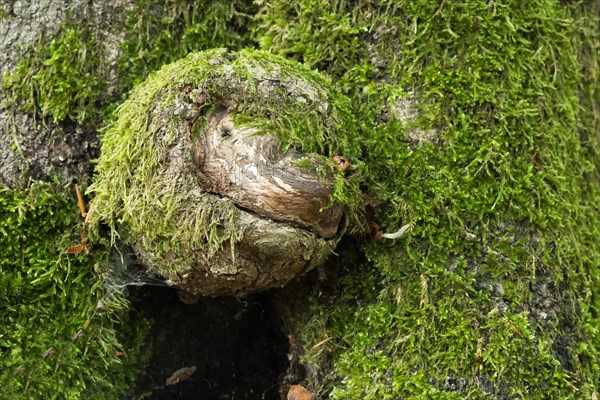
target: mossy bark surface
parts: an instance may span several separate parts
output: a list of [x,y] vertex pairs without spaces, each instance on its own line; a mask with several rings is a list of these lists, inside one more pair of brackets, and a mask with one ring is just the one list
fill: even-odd
[[139,86],[116,112],[116,121],[106,129],[95,182],[90,189],[94,196],[92,224],[109,223],[114,236],[135,249],[141,260],[152,272],[166,279],[168,283],[195,295],[242,295],[282,285],[322,263],[346,229],[342,221],[344,206],[359,203],[358,190],[334,193],[335,181],[346,182],[343,172],[329,159],[332,154],[351,154],[357,151],[357,136],[347,113],[349,102],[322,77],[298,64],[261,52],[215,50],[191,55],[165,67]]
[[292,4],[284,1],[269,2],[261,7],[260,43],[265,49],[300,60],[329,73],[354,100],[355,112],[364,125],[362,145],[368,195],[379,203],[374,217],[388,232],[409,221],[413,226],[401,241],[370,241],[363,248],[365,258],[359,268],[350,249],[340,250],[339,262],[331,265],[331,283],[315,284],[314,294],[302,292],[298,307],[288,309],[297,331],[296,341],[305,342],[309,387],[325,396],[342,399],[423,398],[455,399],[520,398],[594,398],[598,396],[598,291],[599,227],[597,5],[547,1],[531,3],[447,2],[410,1],[388,2],[348,2],[309,0]]
[[[133,316],[122,291],[132,279],[114,272],[122,258],[100,239],[94,243],[87,242],[88,253],[66,255],[68,246],[85,247],[83,219],[77,211],[77,200],[70,182],[90,180],[93,166],[89,161],[99,156],[98,129],[132,85],[167,62],[181,57],[191,50],[222,45],[241,46],[245,43],[237,31],[249,16],[242,11],[249,5],[241,3],[225,7],[219,2],[191,5],[187,2],[155,1],[66,2],[50,1],[10,1],[0,3],[0,66],[2,75],[0,97],[0,321],[0,397],[15,399],[49,398],[64,399],[97,398],[121,398],[128,393],[138,371],[146,366],[145,339],[147,320]],[[32,180],[47,180],[45,184],[33,183]]]
[[37,183],[28,188],[16,191],[0,187],[0,339],[0,397],[15,400],[44,398],[61,399],[96,398],[115,398],[127,392],[145,363],[143,339],[148,327],[147,322],[130,315],[129,304],[120,291],[106,289],[104,275],[111,264],[107,246],[98,243],[90,248],[90,253],[66,254],[67,248],[80,242],[84,222],[77,209],[74,192],[48,184]]
[[[600,385],[598,316],[600,312],[599,240],[600,168],[598,125],[598,2],[505,2],[357,1],[315,0],[225,3],[219,0],[201,3],[136,0],[122,19],[124,39],[104,50],[84,34],[71,34],[91,20],[75,18],[46,31],[47,37],[32,35],[25,48],[9,43],[10,64],[4,63],[3,101],[9,98],[17,130],[3,107],[0,170],[3,182],[16,186],[34,178],[58,177],[63,183],[92,171],[87,161],[97,147],[96,129],[117,105],[113,103],[150,72],[193,51],[214,47],[255,47],[299,61],[328,75],[351,101],[347,114],[352,116],[359,139],[348,156],[355,167],[351,174],[376,208],[371,219],[390,232],[409,222],[412,226],[402,239],[393,241],[345,238],[322,273],[282,290],[279,303],[289,332],[292,364],[287,383],[301,383],[324,398],[365,399],[393,398],[488,399],[597,398]],[[87,70],[101,82],[83,103],[73,103],[70,96],[42,97],[63,82],[71,82],[68,93],[81,82],[81,76],[60,77],[51,66],[64,66],[72,55],[79,70]],[[3,361],[22,354],[25,365],[32,365],[48,349],[46,337],[38,337],[31,357],[17,345],[3,343]],[[92,63],[67,49],[76,41],[91,54],[112,54],[115,61]],[[62,165],[64,143],[76,143],[76,164]],[[10,5],[3,4],[0,23],[23,17]],[[15,363],[16,374],[1,376],[16,389],[25,382]],[[47,385],[52,378],[45,368],[50,356],[39,362],[39,381]],[[34,239],[42,248],[57,237],[53,233]],[[61,388],[75,392],[83,387],[71,381],[60,382]],[[20,208],[11,211],[32,221],[39,217]],[[339,179],[333,193],[346,193],[346,182]],[[14,257],[2,255],[4,264],[14,269]],[[25,310],[12,323],[24,327]],[[66,349],[76,348],[82,341],[68,339]],[[103,85],[118,79],[113,93]],[[46,24],[40,16],[31,32]],[[48,16],[64,9],[48,7]],[[104,387],[84,380],[87,388]],[[55,210],[51,204],[42,202],[44,210]]]
[[30,179],[57,179],[64,183],[90,175],[93,169],[89,161],[99,156],[99,143],[96,130],[101,121],[101,110],[119,97],[116,93],[119,78],[116,73],[116,62],[122,55],[119,45],[125,38],[126,11],[132,7],[132,2],[128,1],[86,3],[82,1],[70,2],[47,0],[8,2],[2,5],[3,15],[0,21],[0,71],[2,78],[0,97],[0,182],[11,187],[23,186]]
[[79,1],[27,0],[0,4],[0,73],[2,77],[0,96],[0,182],[11,187],[23,186],[30,179],[57,179],[62,183],[90,176],[93,170],[90,161],[98,157],[100,148],[97,131],[132,86],[142,81],[150,72],[193,51],[222,46],[239,48],[252,42],[246,31],[253,5],[243,1],[225,5],[218,1],[191,4],[186,1],[168,1],[128,0],[89,2]]

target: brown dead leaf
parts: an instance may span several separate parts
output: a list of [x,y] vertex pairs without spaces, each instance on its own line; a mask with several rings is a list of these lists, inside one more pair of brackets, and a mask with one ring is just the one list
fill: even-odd
[[79,254],[85,252],[86,254],[88,253],[88,249],[86,244],[84,243],[80,243],[80,244],[69,246],[66,251],[66,254]]
[[287,400],[316,400],[316,396],[312,393],[303,387],[299,385],[291,385],[287,396]]
[[174,385],[180,382],[187,380],[194,374],[197,369],[196,365],[189,367],[185,367],[181,368],[176,371],[166,380],[165,385]]

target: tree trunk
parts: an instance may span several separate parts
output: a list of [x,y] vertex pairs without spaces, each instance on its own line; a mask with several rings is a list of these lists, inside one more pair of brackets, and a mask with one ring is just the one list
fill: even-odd
[[[482,2],[344,2],[321,0],[235,2],[221,9],[221,2],[207,2],[202,8],[182,2],[84,1],[3,1],[0,19],[0,67],[4,75],[0,111],[0,180],[6,185],[19,188],[32,179],[54,181],[91,180],[94,167],[89,161],[100,156],[99,128],[125,91],[155,69],[192,51],[213,47],[254,46],[302,62],[327,74],[352,100],[353,129],[359,130],[360,149],[351,156],[352,174],[372,206],[365,211],[371,223],[393,232],[406,223],[411,226],[403,238],[393,240],[346,236],[323,269],[278,291],[277,305],[290,341],[290,364],[286,384],[302,384],[322,397],[368,399],[393,398],[574,398],[598,398],[599,385],[598,285],[600,177],[598,118],[598,3],[569,4],[558,1],[505,4]],[[252,137],[250,128],[235,129],[225,117],[212,121],[213,133],[194,145],[191,171],[209,193],[230,199],[253,216],[289,223],[326,241],[336,235],[342,218],[339,206],[322,211],[333,190],[333,182],[317,183],[294,163],[305,155],[271,149],[271,137]],[[280,175],[256,169],[259,179],[249,179],[255,149],[261,147],[285,167]],[[76,65],[80,76],[60,75],[70,65]],[[220,143],[223,136],[239,138],[234,145]],[[69,51],[69,40],[89,45]],[[229,186],[231,174],[241,178],[241,185]],[[72,31],[82,35],[79,41],[68,36]],[[306,155],[311,163],[323,158]],[[263,230],[251,240],[261,241]]]

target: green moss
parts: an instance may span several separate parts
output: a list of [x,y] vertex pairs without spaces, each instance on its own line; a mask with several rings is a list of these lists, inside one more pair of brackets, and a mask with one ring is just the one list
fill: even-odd
[[164,65],[184,57],[191,52],[221,47],[240,49],[253,43],[249,33],[253,24],[253,15],[257,7],[250,1],[242,1],[224,2],[216,0],[202,2],[174,1],[166,1],[136,0],[134,8],[128,13],[126,24],[127,38],[121,45],[124,53],[119,62],[119,74],[123,90],[127,90],[143,81],[149,73],[157,70]]
[[[181,146],[181,154],[175,157],[186,163],[192,152],[190,139],[176,111],[194,107],[191,100],[200,92],[205,99],[196,118],[203,127],[218,106],[236,103],[235,122],[278,135],[283,148],[294,146],[304,152],[321,154],[329,157],[334,154],[356,154],[359,150],[357,138],[349,112],[348,100],[339,94],[326,79],[294,62],[263,52],[245,50],[238,53],[228,53],[224,48],[189,55],[182,60],[164,67],[135,89],[128,100],[116,111],[116,120],[104,131],[102,153],[97,168],[97,179],[90,189],[95,195],[94,223],[105,222],[111,227],[114,241],[119,236],[125,243],[143,249],[145,254],[152,254],[152,259],[144,260],[163,277],[187,271],[194,266],[197,252],[219,252],[226,241],[234,246],[243,233],[238,225],[238,210],[232,201],[215,197],[200,190],[200,184],[192,172],[165,171],[171,149]],[[278,78],[282,88],[290,81],[292,85],[307,85],[310,99],[276,94],[268,96],[258,90],[255,79],[263,79],[261,70]],[[347,207],[351,216],[357,214],[361,197],[355,181],[351,181],[335,193]],[[188,97],[181,94],[185,87],[192,88]]]
[[[265,49],[302,60],[331,74],[354,100],[353,111],[362,129],[362,184],[379,205],[376,217],[389,232],[408,222],[414,224],[408,236],[396,242],[370,242],[364,248],[369,267],[381,273],[376,300],[364,300],[360,290],[352,302],[345,293],[361,286],[365,275],[352,273],[327,305],[316,301],[301,329],[303,336],[331,337],[332,373],[326,377],[323,391],[333,398],[515,398],[584,398],[598,390],[598,303],[595,299],[598,288],[599,231],[598,136],[593,131],[598,122],[597,97],[597,32],[592,29],[597,11],[583,5],[571,6],[552,1],[529,3],[492,4],[485,2],[387,2],[307,0],[295,3],[276,1],[265,4],[260,12],[259,41]],[[415,98],[419,116],[413,121],[398,121],[386,111],[409,98]],[[417,142],[412,138],[416,131],[435,130],[434,139]]]
[[[376,217],[388,231],[412,221],[413,229],[399,242],[370,242],[362,249],[369,261],[345,260],[346,274],[325,297],[317,286],[308,307],[297,316],[307,348],[330,336],[332,340],[308,352],[305,360],[317,366],[326,365],[321,393],[336,398],[591,398],[598,388],[599,313],[599,183],[597,21],[598,5],[593,2],[469,2],[300,0],[296,2],[274,1],[261,3],[257,36],[263,48],[304,62],[329,74],[354,101],[335,117],[351,134],[331,137],[318,122],[301,120],[285,109],[274,119],[259,106],[235,117],[238,123],[251,121],[260,128],[277,131],[287,146],[301,145],[327,156],[339,154],[349,157],[356,168],[351,180],[337,179],[334,199],[358,199],[357,182],[379,203]],[[163,148],[151,143],[146,107],[160,97],[166,107],[178,95],[165,89],[176,71],[167,66],[152,83],[139,86],[128,102],[117,111],[118,119],[105,131],[105,155],[98,170],[111,177],[98,185],[97,212],[114,228],[140,217],[132,229],[156,231],[156,237],[180,243],[191,239],[217,247],[225,240],[235,239],[235,233],[222,230],[234,210],[224,207],[219,215],[193,215],[180,222],[169,219],[185,199],[160,204],[159,214],[147,211],[157,197],[138,198],[140,183],[151,181]],[[253,4],[236,2],[231,9],[218,1],[201,4],[138,1],[128,20],[128,35],[119,69],[124,89],[161,66],[194,50],[217,46],[236,47],[251,44]],[[98,91],[86,92],[77,101],[80,71],[94,72],[93,58],[76,50],[87,46],[101,52],[90,35],[73,35],[79,28],[65,24],[52,46],[46,37],[30,50],[2,86],[10,105],[56,118],[85,119],[94,114],[88,107],[98,101]],[[20,342],[19,335],[42,329],[33,316],[17,323],[1,337],[7,360],[25,360],[33,372],[45,368],[52,358],[38,356],[55,343],[55,335],[65,338],[56,349],[68,367],[96,352],[76,350],[84,341],[68,338],[85,324],[86,313],[74,307],[79,320],[45,320],[40,342]],[[65,212],[51,200],[3,193],[10,219],[28,215],[21,223],[0,224],[18,266],[34,265],[30,242],[50,245],[29,226],[35,220],[51,221],[43,226],[54,235],[53,218]],[[194,54],[178,65],[195,83],[216,76],[221,72]],[[420,117],[410,122],[384,117],[386,110],[408,98],[416,98]],[[14,297],[37,289],[22,275],[7,275],[4,296]],[[40,252],[43,261],[52,253],[57,264],[40,263],[39,277],[52,268],[79,272],[74,261],[49,250]],[[0,378],[12,391],[21,390],[27,379],[17,365],[6,365]],[[87,375],[69,378],[61,367],[55,375],[64,382],[59,393],[79,390]],[[410,133],[434,128],[436,139],[416,144]],[[49,289],[62,293],[64,275],[52,271],[56,284]],[[199,234],[191,238],[180,234],[180,223]],[[362,141],[336,142],[342,138],[354,138],[358,128]],[[35,395],[48,388],[35,380]],[[246,76],[243,64],[234,64],[240,76]],[[47,204],[31,210],[31,204]],[[320,82],[331,83],[311,73]]]
[[81,123],[85,121],[95,121],[99,114],[99,105],[104,95],[105,85],[104,48],[96,39],[91,29],[85,25],[75,25],[71,22],[65,22],[53,38],[43,36],[27,50],[11,72],[5,74],[2,88],[6,95],[6,105],[27,112],[40,113],[42,117],[52,117],[55,123],[67,119]]
[[109,251],[100,244],[92,245],[89,254],[65,255],[67,246],[79,243],[83,223],[73,195],[67,195],[63,189],[46,184],[37,183],[27,189],[16,191],[0,188],[0,272],[0,383],[2,397],[14,399],[50,398],[55,399],[116,398],[124,394],[132,383],[143,362],[140,352],[145,325],[144,321],[125,327],[129,320],[126,301],[116,293],[109,294],[104,287],[100,272],[106,268]]
[[[52,117],[55,123],[67,119],[81,123],[85,121],[99,125],[101,117],[107,117],[116,106],[110,104],[107,91],[108,69],[106,62],[106,48],[96,39],[95,27],[70,14],[53,37],[42,36],[32,45],[25,49],[23,55],[13,70],[5,74],[2,88],[6,95],[6,105],[23,111]],[[121,44],[122,54],[118,61],[118,82],[116,90],[117,95],[127,92],[133,85],[141,82],[151,72],[194,51],[218,47],[239,48],[252,44],[250,33],[256,6],[250,1],[190,3],[186,1],[159,1],[137,0],[125,23],[126,38]]]
[[11,18],[10,14],[9,14],[2,8],[0,8],[0,21],[2,20],[6,20]]
[[307,172],[311,170],[313,166],[311,160],[307,157],[302,157],[293,163],[304,171]]

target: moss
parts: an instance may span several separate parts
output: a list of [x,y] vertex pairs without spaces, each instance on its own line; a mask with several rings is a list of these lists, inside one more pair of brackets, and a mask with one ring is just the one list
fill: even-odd
[[[258,110],[252,115],[238,115],[265,128],[277,128],[288,146],[300,144],[349,157],[357,167],[354,177],[379,204],[376,216],[387,230],[412,221],[413,228],[400,242],[373,242],[362,247],[368,260],[358,267],[355,260],[345,260],[346,275],[336,283],[326,303],[318,285],[310,301],[313,303],[297,316],[303,339],[309,346],[331,336],[327,343],[307,352],[306,359],[316,366],[331,364],[331,370],[322,370],[323,393],[335,398],[590,398],[599,388],[598,204],[599,204],[597,15],[600,13],[595,2],[257,1],[261,4],[257,37],[263,48],[319,68],[336,80],[344,92],[355,100],[341,119],[355,122],[348,129],[360,129],[360,150],[356,142],[322,148],[323,132],[318,125],[309,125],[313,139],[301,136],[301,124],[292,115],[272,121]],[[191,51],[215,45],[235,47],[253,43],[248,32],[254,5],[235,3],[234,9],[137,1],[120,65],[124,89],[142,80],[148,72]],[[44,115],[71,119],[86,118],[91,114],[61,95],[43,102],[35,78],[46,61],[64,67],[67,54],[74,55],[81,68],[91,68],[58,37],[55,60],[40,43],[7,78],[4,89],[13,105],[24,104],[31,112],[39,105]],[[100,168],[113,169],[132,183],[151,178],[155,165],[147,162],[128,173],[122,166],[140,154],[146,158],[154,149],[142,141],[134,141],[133,131],[147,132],[145,121],[130,103],[118,109],[119,118],[104,134],[108,137],[129,134],[129,146],[116,149],[114,158],[102,160]],[[151,219],[138,204],[113,201],[111,192],[133,199],[128,186],[102,184],[97,209],[114,227],[134,214]],[[420,115],[414,122],[384,117],[387,109],[416,97]],[[195,226],[202,240],[217,245],[228,237],[217,229],[227,213],[215,217],[215,225]],[[144,108],[150,100],[165,93],[145,85],[133,92]],[[439,139],[415,143],[411,136],[415,129],[438,131]],[[47,325],[67,338],[86,322]],[[45,88],[61,88],[62,79],[48,68],[42,73]],[[158,232],[169,238],[182,239],[176,228],[159,225]],[[20,205],[8,215],[29,215],[24,201],[10,201]],[[346,180],[338,180],[337,199],[347,197]],[[35,212],[63,213],[51,203]],[[54,342],[49,339],[35,347],[40,355]],[[161,216],[171,216],[174,204],[164,204]],[[84,342],[66,340],[63,348],[72,349]],[[21,378],[18,367],[1,368]],[[85,36],[71,40],[94,46]],[[28,352],[15,345],[14,358]],[[71,352],[64,350],[67,361],[78,362]],[[34,332],[16,324],[16,332]],[[27,240],[47,244],[47,237]],[[158,74],[165,79],[168,68]]]
[[[107,56],[105,47],[97,39],[96,26],[71,12],[53,36],[41,36],[35,43],[24,50],[23,55],[13,69],[5,74],[2,88],[6,95],[6,105],[19,110],[51,117],[57,123],[67,119],[78,123],[91,122],[97,127],[102,117],[106,118],[116,106],[106,89],[110,71],[106,63]],[[132,10],[128,11],[125,26],[115,28],[125,30],[126,38],[120,45],[123,53],[118,60],[118,81],[116,92],[118,97],[146,78],[149,73],[194,51],[218,47],[240,48],[252,44],[250,34],[255,6],[251,1],[238,1],[227,4],[217,1],[199,4],[182,1],[159,1],[137,0]]]
[[313,168],[311,160],[307,157],[302,157],[294,162],[295,166],[296,165],[304,171],[309,171]]
[[11,18],[10,14],[7,13],[4,9],[0,8],[0,21],[2,20],[6,20]]
[[87,121],[96,121],[100,114],[99,105],[103,98],[106,87],[105,80],[106,68],[103,63],[105,49],[97,40],[89,26],[74,23],[69,20],[63,23],[54,37],[43,36],[25,52],[11,72],[5,74],[2,87],[6,95],[6,106],[27,112],[40,113],[42,117],[51,117],[56,123],[67,119],[80,123]]
[[[103,222],[110,226],[115,240],[118,236],[127,244],[143,249],[145,254],[154,254],[148,264],[163,276],[189,271],[194,264],[198,252],[214,253],[220,251],[226,241],[233,247],[243,233],[235,221],[239,219],[238,210],[232,201],[215,197],[202,191],[193,173],[175,173],[166,171],[166,161],[173,158],[168,152],[183,146],[178,156],[184,164],[191,155],[189,140],[181,122],[187,108],[192,106],[189,100],[200,93],[205,99],[196,118],[202,126],[212,117],[215,107],[236,103],[235,121],[279,136],[282,147],[301,146],[302,151],[330,156],[334,154],[355,154],[359,151],[357,137],[349,114],[348,100],[339,94],[326,79],[294,62],[262,52],[246,50],[229,54],[224,48],[190,55],[161,69],[133,91],[130,98],[116,111],[116,120],[104,131],[102,153],[97,167],[98,177],[89,190],[95,194],[94,209],[95,224]],[[307,86],[314,93],[311,98],[303,99],[283,95],[265,96],[257,87],[255,80],[263,79],[277,75],[282,89],[286,84]],[[361,200],[356,181],[335,193],[349,209],[355,216]],[[188,101],[183,94],[184,88],[191,90]]]
[[0,260],[0,382],[3,397],[14,399],[53,398],[69,399],[90,398],[116,398],[124,394],[143,365],[140,349],[146,324],[142,321],[130,326],[127,302],[117,293],[109,294],[104,287],[100,273],[108,264],[108,249],[100,244],[92,246],[89,254],[67,255],[64,249],[79,242],[83,222],[77,209],[75,197],[67,194],[64,189],[47,184],[37,183],[27,189],[16,191],[0,188],[0,246],[3,250]]
[[123,55],[119,62],[119,73],[123,92],[143,81],[149,73],[157,70],[161,67],[185,56],[191,52],[221,47],[240,49],[253,43],[249,34],[253,23],[253,17],[256,7],[251,1],[235,1],[231,2],[209,1],[200,3],[184,1],[166,1],[136,0],[134,8],[128,13],[126,24],[127,37],[121,45]]
[[[597,303],[597,261],[600,257],[598,163],[597,110],[590,99],[598,93],[595,53],[594,9],[551,2],[494,4],[483,2],[351,2],[307,0],[295,3],[275,1],[262,6],[258,38],[263,48],[296,58],[331,74],[354,100],[353,111],[362,129],[363,186],[379,204],[376,217],[388,231],[408,222],[414,223],[409,235],[398,242],[369,242],[363,250],[370,261],[365,266],[381,273],[374,301],[359,292],[350,300],[346,293],[362,286],[363,274],[350,273],[328,304],[317,302],[305,312],[312,316],[298,325],[303,337],[332,337],[328,348],[334,354],[323,392],[334,398],[532,398],[583,398],[598,390]],[[410,97],[417,99],[418,117],[410,122],[385,113]],[[415,130],[437,130],[438,140],[413,141]]]

